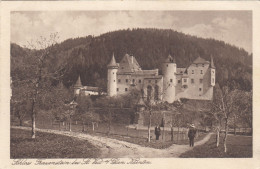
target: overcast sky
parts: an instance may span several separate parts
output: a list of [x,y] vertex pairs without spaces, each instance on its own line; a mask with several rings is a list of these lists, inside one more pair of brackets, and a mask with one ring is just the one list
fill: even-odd
[[154,28],[171,29],[188,34],[204,38],[212,38],[224,41],[233,45],[244,48],[248,52],[252,53],[252,13],[249,11],[69,11],[27,12],[11,12],[11,41],[22,46],[26,45],[28,41],[35,40],[41,36],[48,37],[51,33],[58,32],[60,37],[60,42],[70,38],[81,37],[89,35],[97,36],[104,33],[121,29],[134,28]]

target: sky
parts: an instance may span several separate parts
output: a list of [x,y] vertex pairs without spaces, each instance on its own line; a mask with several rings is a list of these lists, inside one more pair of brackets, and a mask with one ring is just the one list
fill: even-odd
[[99,35],[110,31],[114,31],[122,29],[135,28],[149,28],[172,29],[187,34],[193,35],[204,38],[212,38],[225,41],[225,42],[238,47],[243,48],[250,53],[252,52],[252,11],[38,11],[17,11],[11,13],[11,42],[16,43],[22,46],[27,45],[29,41],[34,41],[41,36],[45,37],[49,37],[51,33],[58,32],[59,36],[59,43],[69,38],[83,37],[90,35],[98,36]]

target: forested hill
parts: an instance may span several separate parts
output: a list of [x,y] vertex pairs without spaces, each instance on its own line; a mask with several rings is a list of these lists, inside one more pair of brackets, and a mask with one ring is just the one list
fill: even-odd
[[[143,69],[161,68],[162,61],[170,54],[176,57],[177,67],[186,67],[199,56],[207,60],[210,60],[210,56],[213,55],[217,76],[217,81],[221,86],[228,84],[229,86],[239,88],[247,91],[252,89],[252,54],[248,54],[244,49],[240,49],[234,46],[225,43],[225,42],[212,39],[205,39],[183,34],[172,30],[150,29],[135,29],[131,30],[122,30],[113,32],[109,32],[96,37],[90,36],[73,39],[69,39],[59,44],[57,44],[54,53],[58,57],[61,62],[66,62],[68,71],[63,80],[64,84],[68,86],[72,85],[80,74],[83,85],[92,85],[106,87],[107,69],[107,65],[111,58],[113,52],[118,63],[126,53],[134,55]],[[17,58],[21,55],[24,55],[24,49],[15,44],[11,44],[11,53],[12,59]],[[15,64],[17,62],[11,62]]]

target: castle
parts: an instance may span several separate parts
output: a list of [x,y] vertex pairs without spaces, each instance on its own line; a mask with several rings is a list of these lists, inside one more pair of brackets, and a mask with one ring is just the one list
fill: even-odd
[[162,75],[159,75],[159,69],[147,70],[143,70],[138,63],[134,56],[126,54],[123,58],[120,63],[116,63],[114,53],[110,62],[107,66],[108,70],[107,79],[107,92],[108,96],[115,96],[124,94],[128,92],[133,88],[135,88],[141,91],[145,99],[154,103],[159,102],[165,102],[172,103],[176,100],[182,98],[202,100],[211,100],[213,97],[213,89],[215,85],[215,68],[212,57],[211,62],[207,61],[200,57],[193,61],[193,62],[189,67],[185,68],[178,68],[174,58],[170,54],[167,58],[162,64]]

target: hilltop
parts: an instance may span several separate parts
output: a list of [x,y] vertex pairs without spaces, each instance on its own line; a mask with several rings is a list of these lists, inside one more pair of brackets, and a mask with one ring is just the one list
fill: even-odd
[[[216,82],[220,84],[220,86],[227,85],[248,91],[252,90],[252,54],[247,53],[245,50],[225,43],[225,42],[212,39],[205,39],[180,33],[173,30],[153,29],[131,29],[126,30],[122,30],[106,33],[96,37],[92,36],[70,39],[56,45],[55,51],[53,53],[59,61],[53,59],[53,61],[66,63],[66,73],[63,79],[63,83],[67,86],[73,85],[76,81],[79,75],[81,76],[82,84],[102,87],[106,90],[107,67],[113,52],[118,63],[126,53],[133,54],[136,58],[142,69],[152,69],[157,68],[161,69],[161,62],[170,54],[176,57],[177,67],[186,67],[199,56],[209,61],[211,54],[214,59],[216,70]],[[14,75],[14,69],[18,68],[22,66],[23,59],[30,50],[19,46],[15,44],[11,44],[11,74]]]

